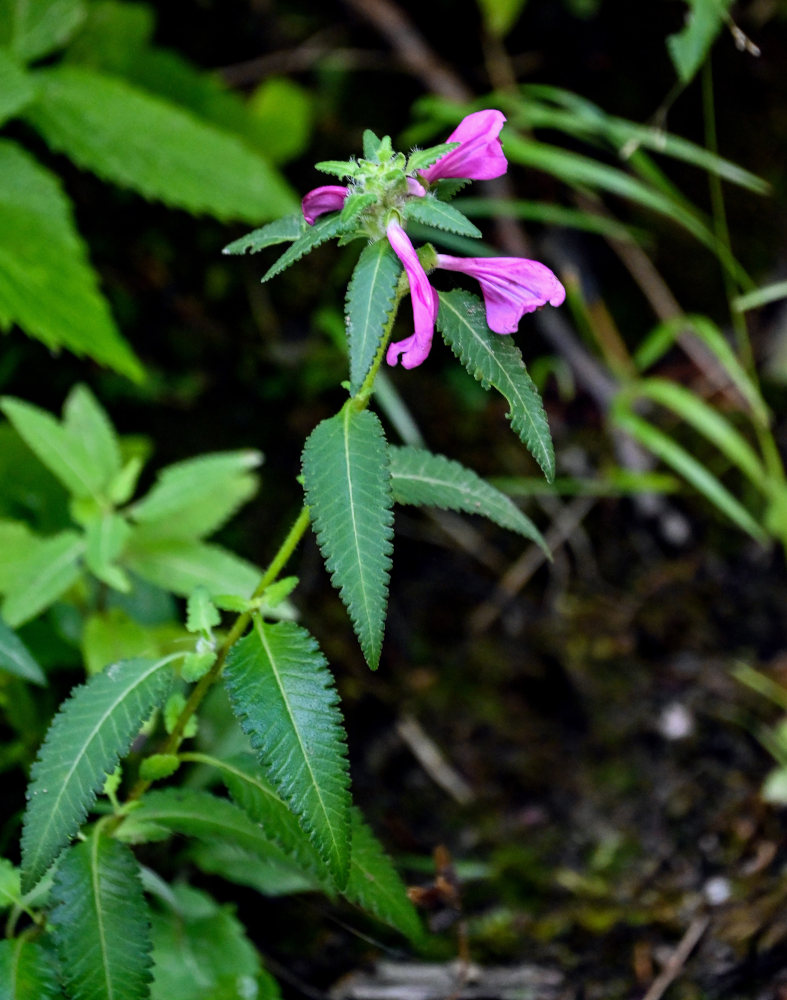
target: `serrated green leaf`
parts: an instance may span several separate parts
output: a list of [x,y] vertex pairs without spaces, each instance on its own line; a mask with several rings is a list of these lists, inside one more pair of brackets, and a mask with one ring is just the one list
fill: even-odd
[[548,550],[541,534],[533,523],[507,496],[460,463],[416,447],[391,447],[389,451],[392,491],[396,503],[430,506],[482,515],[502,527],[516,532],[535,542],[548,554]]
[[234,645],[227,658],[224,676],[232,707],[276,790],[299,819],[338,887],[342,887],[347,879],[349,860],[349,776],[344,729],[333,679],[315,640],[302,627],[290,622],[268,624],[255,614],[251,633]]
[[460,290],[440,294],[440,307],[437,319],[437,325],[446,342],[466,368],[485,387],[493,386],[508,400],[511,425],[541,467],[548,481],[553,481],[555,468],[553,447],[546,417],[540,396],[527,371],[518,348],[511,337],[491,333],[486,323],[483,303],[475,296]]
[[21,938],[0,941],[0,996],[9,1000],[61,1000],[62,996],[59,984],[57,971],[54,960],[47,950],[38,943],[27,938]]
[[423,149],[413,151],[409,156],[406,164],[405,171],[408,175],[412,175],[416,171],[423,170],[435,163],[439,158],[456,148],[461,144],[457,142],[444,143]]
[[41,668],[26,647],[18,637],[4,622],[0,620],[0,669],[30,682],[41,685],[46,685],[46,678]]
[[20,436],[39,459],[62,483],[73,496],[80,498],[91,497],[97,500],[103,481],[102,470],[88,450],[86,443],[55,419],[52,415],[36,406],[14,397],[5,396],[0,398],[0,408]]
[[186,627],[189,632],[209,634],[211,629],[219,625],[221,619],[218,610],[212,602],[206,589],[202,586],[198,586],[188,597]]
[[0,0],[0,44],[9,46],[18,57],[25,61],[33,61],[64,45],[82,21],[86,12],[83,0],[36,0],[32,3],[27,0]]
[[209,213],[218,218],[254,221],[274,217],[294,208],[295,198],[277,171],[231,134],[201,120],[173,104],[146,93],[120,79],[82,67],[63,65],[38,73],[38,99],[25,108],[24,115],[54,150],[65,153],[78,165],[111,182],[136,191],[142,195],[196,213]]
[[387,240],[381,240],[365,247],[360,256],[347,289],[346,306],[346,327],[349,347],[351,392],[357,393],[370,369],[383,336],[394,305],[397,285],[402,269],[402,265]]
[[[162,840],[175,833],[193,837],[208,844],[225,843],[245,853],[246,857],[293,867],[292,859],[273,838],[235,804],[204,791],[167,788],[148,792],[137,809],[127,815],[117,833],[119,838],[130,843],[137,843]],[[311,883],[316,887],[323,884],[315,872]]]
[[408,898],[406,889],[385,852],[364,821],[359,809],[353,808],[351,812],[352,830],[352,853],[349,879],[344,894],[345,898],[365,911],[398,930],[412,941],[423,939],[423,929],[414,907]]
[[104,835],[97,827],[87,840],[70,848],[59,864],[52,891],[54,906],[51,913],[52,931],[61,962],[65,984],[72,1000],[143,1000],[148,996],[151,977],[151,948],[149,918],[137,861],[128,847]]
[[16,905],[21,901],[21,888],[20,875],[19,871],[11,862],[4,858],[0,858],[0,910]]
[[91,391],[84,385],[77,385],[70,391],[63,408],[63,426],[73,439],[80,441],[91,461],[92,466],[96,471],[96,480],[104,487],[121,472],[122,464],[119,441],[105,410],[100,405]]
[[302,235],[306,224],[302,213],[293,213],[257,229],[234,241],[223,248],[222,253],[228,255],[250,253],[255,253],[269,246],[296,240]]
[[7,50],[0,48],[0,124],[13,117],[28,103],[34,98],[35,92],[32,78]]
[[86,248],[74,225],[71,206],[57,177],[42,167],[26,152],[12,142],[0,139],[0,175],[3,179],[0,195],[0,231],[4,235],[0,247],[0,329],[7,329],[15,322],[30,336],[40,340],[50,349],[66,348],[78,356],[86,355],[137,381],[143,377],[142,366],[117,330],[106,302],[99,291],[97,277],[90,266]]
[[376,162],[377,153],[381,144],[381,140],[373,131],[366,129],[363,133],[362,140],[363,154],[365,159]]
[[189,886],[176,885],[172,887],[177,909],[152,914],[153,959],[154,963],[151,1000],[237,1000],[244,998],[256,1000],[278,1000],[275,986],[261,967],[258,952],[247,938],[243,926],[228,906],[220,906],[206,893]]
[[321,161],[315,164],[315,169],[321,172],[340,178],[350,178],[356,175],[360,167],[356,161],[345,161],[329,160],[327,161]]
[[200,538],[217,531],[258,488],[258,478],[252,473],[262,462],[262,455],[257,451],[250,449],[203,455],[176,463],[161,470],[154,485],[148,493],[131,507],[129,513],[133,520],[147,528],[144,537],[189,538]]
[[34,618],[62,595],[80,576],[80,562],[84,549],[84,539],[75,532],[65,531],[43,541],[35,547],[29,558],[18,565],[19,576],[3,602],[0,614],[11,627],[15,628]]
[[26,892],[41,878],[79,828],[105,779],[128,749],[151,710],[165,699],[173,675],[168,666],[172,656],[153,661],[138,659],[116,663],[74,690],[55,716],[32,769],[22,838],[23,888]]
[[378,201],[378,195],[372,192],[362,192],[358,191],[350,194],[346,197],[341,209],[341,218],[346,227],[350,228],[354,225],[357,218],[364,210],[374,204]]
[[277,260],[268,270],[262,278],[260,282],[265,283],[323,243],[344,233],[345,225],[339,212],[320,218],[301,235]]
[[432,196],[427,195],[426,197],[409,199],[404,210],[405,217],[410,220],[445,231],[468,237],[481,238],[481,231],[453,206]]
[[221,547],[187,539],[143,539],[140,532],[133,532],[130,538],[124,565],[150,583],[170,593],[187,598],[197,586],[203,585],[210,594],[229,594],[248,596],[252,594],[262,574],[255,566]]
[[169,777],[177,771],[180,765],[180,760],[177,754],[154,754],[143,759],[141,763],[139,772],[141,780],[153,782]]
[[682,84],[688,83],[694,76],[704,61],[724,22],[724,17],[731,5],[732,0],[687,0],[689,10],[684,28],[679,32],[668,37],[666,41],[667,47]]
[[379,419],[369,410],[358,412],[348,405],[339,414],[320,423],[306,441],[302,458],[305,492],[317,539],[332,580],[347,608],[366,660],[373,670],[378,666],[383,636],[392,548],[392,502],[385,436]]

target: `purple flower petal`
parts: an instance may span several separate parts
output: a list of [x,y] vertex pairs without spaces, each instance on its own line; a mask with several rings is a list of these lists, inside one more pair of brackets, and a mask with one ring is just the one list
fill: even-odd
[[392,220],[387,227],[387,235],[391,246],[403,264],[409,281],[414,322],[414,332],[410,337],[390,345],[385,358],[389,365],[396,365],[400,358],[404,368],[409,369],[420,365],[429,354],[439,302],[436,292],[432,289],[425,271],[409,238],[399,223]]
[[317,217],[325,213],[341,209],[348,194],[347,186],[327,185],[313,189],[306,194],[302,200],[302,211],[307,224],[313,225]]
[[565,299],[565,289],[551,270],[539,262],[522,258],[458,258],[447,255],[437,254],[438,267],[467,274],[480,282],[485,302],[487,321],[491,331],[502,334],[515,332],[522,316],[548,304],[558,307]]
[[441,178],[465,178],[473,180],[487,180],[501,176],[507,171],[507,161],[503,153],[499,134],[506,119],[502,112],[490,109],[469,114],[462,120],[446,141],[461,143],[458,147],[442,156],[428,168],[419,173],[429,184]]

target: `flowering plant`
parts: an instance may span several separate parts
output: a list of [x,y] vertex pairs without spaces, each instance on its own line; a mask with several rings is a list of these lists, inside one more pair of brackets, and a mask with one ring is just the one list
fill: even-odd
[[[73,690],[56,715],[32,767],[21,840],[21,866],[0,862],[0,903],[11,910],[0,952],[0,990],[23,1000],[59,998],[61,981],[69,1000],[163,1000],[194,995],[189,969],[198,952],[216,997],[229,976],[237,995],[277,998],[277,987],[238,927],[211,899],[140,864],[137,848],[179,834],[196,843],[186,860],[196,868],[269,894],[311,890],[342,898],[417,942],[423,930],[396,871],[352,802],[346,741],[338,695],[328,663],[289,599],[299,580],[281,574],[311,526],[370,668],[378,668],[383,644],[396,503],[438,507],[479,514],[544,546],[537,528],[504,494],[458,463],[422,448],[393,446],[370,404],[382,359],[409,368],[426,361],[435,327],[473,376],[506,396],[512,426],[550,478],[555,463],[543,405],[510,334],[526,312],[564,300],[563,287],[543,263],[509,258],[458,258],[412,243],[406,227],[416,222],[438,241],[441,231],[479,237],[479,231],[447,201],[463,180],[498,177],[507,168],[499,137],[503,114],[486,110],[467,116],[444,144],[405,156],[367,131],[362,160],[318,165],[348,183],[314,189],[303,200],[302,212],[264,226],[226,248],[234,254],[285,242],[291,244],[263,277],[267,280],[328,239],[365,241],[346,293],[350,364],[349,397],[337,414],[322,421],[307,438],[302,455],[303,506],[264,572],[206,540],[256,488],[257,452],[228,452],[179,463],[164,470],[148,493],[134,500],[142,460],[126,459],[106,413],[88,390],[79,386],[66,399],[62,421],[22,400],[2,396],[0,406],[16,435],[67,491],[69,527],[48,538],[36,537],[24,523],[4,522],[3,540],[25,572],[1,579],[0,650],[21,679],[44,684],[44,675],[15,631],[76,591],[75,605],[90,607],[82,638],[89,678]],[[124,615],[143,584],[186,601],[186,619],[163,636]],[[188,748],[214,689],[224,690],[232,736],[207,733],[195,749]],[[480,282],[484,302],[464,290],[436,291],[430,276],[437,269],[457,271]],[[410,292],[414,333],[389,344],[399,302]],[[221,945],[206,951],[201,922],[207,915]],[[179,782],[182,769],[201,769],[196,782]],[[14,992],[20,968],[28,986]]]

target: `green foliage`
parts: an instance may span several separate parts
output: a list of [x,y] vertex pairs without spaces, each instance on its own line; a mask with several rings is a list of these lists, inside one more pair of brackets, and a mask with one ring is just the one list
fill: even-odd
[[59,984],[57,969],[53,958],[46,949],[36,942],[22,937],[0,941],[0,996],[14,1000],[61,1000],[62,996]]
[[499,38],[504,37],[513,28],[526,4],[527,0],[477,0],[478,7],[481,11],[486,29],[492,35]]
[[59,863],[52,892],[55,903],[51,915],[54,939],[60,956],[64,979],[70,997],[77,1000],[143,1000],[149,995],[151,942],[148,914],[137,863],[128,847],[102,834],[98,826],[84,842],[71,847]]
[[252,631],[231,649],[225,669],[225,681],[233,709],[279,795],[297,815],[337,886],[343,887],[347,879],[349,860],[349,778],[345,737],[333,679],[314,639],[301,627],[289,622],[268,625],[255,615]]
[[46,678],[41,668],[19,637],[0,619],[0,670],[39,685],[46,685]]
[[667,37],[667,47],[680,80],[684,84],[688,83],[694,76],[707,57],[711,47],[723,25],[725,17],[733,0],[687,0],[689,9],[684,28],[678,33]]
[[431,506],[481,515],[503,527],[516,532],[535,542],[547,553],[546,544],[537,528],[506,495],[457,462],[416,447],[391,447],[389,451],[391,482],[394,500],[398,503]]
[[128,749],[151,710],[162,703],[171,684],[172,676],[168,657],[157,660],[136,659],[117,663],[75,690],[55,717],[33,767],[22,840],[24,889],[29,889],[41,878],[79,828],[105,779]]
[[84,0],[38,0],[34,4],[24,0],[0,0],[0,44],[7,46],[21,60],[26,62],[39,59],[65,44],[85,17],[86,7]]
[[455,207],[430,195],[421,199],[413,199],[406,204],[405,211],[407,219],[441,230],[472,238],[480,238],[483,233],[473,224]]
[[288,267],[325,242],[342,234],[345,229],[345,223],[341,218],[340,214],[331,214],[325,217],[317,219],[313,226],[308,227],[277,260],[267,271],[261,280],[263,284],[282,272]]
[[437,325],[447,343],[466,368],[487,390],[492,385],[507,399],[510,408],[508,416],[515,431],[539,464],[548,480],[554,478],[554,453],[549,428],[541,399],[526,369],[519,350],[511,339],[493,334],[486,323],[483,305],[477,297],[462,291],[441,293]]
[[5,50],[0,47],[0,125],[6,120],[13,117],[33,99],[35,92],[30,76],[19,63],[7,54]]
[[365,247],[360,256],[347,289],[346,306],[346,328],[349,347],[351,392],[357,392],[370,370],[394,310],[397,286],[403,268],[387,241],[382,240]]
[[80,559],[84,551],[84,540],[74,531],[64,531],[43,541],[34,547],[29,557],[19,562],[16,567],[18,575],[14,585],[3,601],[1,613],[6,622],[15,628],[32,619],[56,600],[76,582],[80,574]]
[[392,547],[392,501],[384,433],[378,418],[367,410],[359,411],[347,404],[339,414],[322,422],[307,439],[302,458],[306,498],[320,548],[334,584],[347,608],[366,660],[372,669],[377,669],[382,645]]
[[281,243],[296,241],[304,232],[305,222],[301,213],[296,213],[281,218],[267,224],[232,242],[223,249],[223,254],[234,254],[255,253],[264,248]]
[[276,983],[262,968],[258,954],[245,935],[243,928],[230,907],[220,906],[204,892],[184,885],[175,885],[173,889],[172,906],[152,914],[153,960],[154,964],[151,1000],[230,1000],[237,997],[253,997],[259,1000],[277,1000],[279,995]]
[[0,910],[17,905],[21,900],[21,887],[20,874],[17,868],[4,858],[0,858]]

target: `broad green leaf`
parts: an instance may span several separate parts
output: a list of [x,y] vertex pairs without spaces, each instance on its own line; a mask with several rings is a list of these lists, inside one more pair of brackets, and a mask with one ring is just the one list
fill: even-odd
[[26,892],[41,878],[69,841],[77,832],[105,779],[128,749],[153,708],[165,700],[173,675],[168,665],[172,656],[153,661],[141,659],[118,662],[75,689],[54,718],[32,769],[22,838],[23,888]]
[[481,238],[482,232],[452,205],[428,195],[423,198],[413,198],[406,203],[404,211],[406,218],[431,227],[469,237]]
[[0,44],[9,46],[18,57],[25,61],[33,61],[64,45],[82,21],[86,13],[84,0],[0,0]]
[[275,983],[261,967],[258,952],[247,938],[243,925],[235,916],[231,907],[217,904],[207,893],[186,885],[174,885],[172,890],[177,908],[152,914],[153,965],[153,980],[150,996],[154,1000],[277,1000],[278,994]]
[[0,593],[6,593],[15,588],[19,577],[20,568],[25,565],[40,547],[43,541],[31,531],[27,524],[17,521],[0,519]]
[[[168,788],[147,793],[138,808],[128,814],[117,833],[118,837],[130,843],[141,843],[165,839],[176,833],[195,838],[208,844],[223,843],[243,852],[249,864],[258,860],[295,868],[292,859],[272,837],[240,808],[225,798],[218,798],[205,791]],[[315,871],[312,880],[312,887],[323,887],[323,881]]]
[[511,337],[492,334],[486,323],[483,305],[476,296],[458,290],[440,294],[440,308],[437,319],[437,325],[445,340],[470,374],[486,388],[493,386],[507,399],[510,407],[508,417],[514,430],[539,464],[549,482],[555,477],[554,453],[548,425],[541,398],[527,371],[518,348]]
[[318,218],[313,226],[308,226],[301,236],[295,240],[292,244],[276,261],[267,271],[261,280],[263,284],[280,273],[317,247],[329,240],[343,234],[345,230],[345,225],[339,213]]
[[72,438],[80,442],[89,457],[97,479],[103,488],[122,471],[122,462],[119,441],[107,414],[86,385],[77,385],[70,392],[63,406],[63,425]]
[[414,907],[408,898],[406,889],[388,857],[364,821],[359,810],[354,807],[351,812],[352,830],[352,850],[349,879],[343,894],[348,900],[416,942],[423,937],[423,929]]
[[654,454],[682,476],[712,504],[735,524],[759,542],[765,543],[768,539],[765,531],[749,512],[710,471],[684,448],[655,426],[632,412],[622,404],[612,409],[612,415],[615,425],[628,433]]
[[0,941],[0,996],[8,1000],[61,1000],[62,996],[58,980],[58,974],[53,958],[40,944],[25,937]]
[[424,149],[415,150],[409,155],[405,169],[405,172],[410,175],[417,171],[424,170],[433,164],[440,158],[460,145],[457,141],[450,143],[443,143]]
[[11,862],[4,858],[0,858],[0,911],[12,906],[17,905],[21,900],[21,891],[20,874],[18,870]]
[[0,397],[0,408],[20,436],[44,465],[56,476],[74,497],[98,499],[103,481],[102,471],[89,450],[87,443],[47,412],[25,401],[8,396]]
[[59,862],[52,891],[54,903],[51,915],[53,937],[60,956],[64,979],[69,995],[75,1000],[143,1000],[148,996],[151,977],[151,948],[149,918],[137,861],[128,846],[104,835],[97,826],[87,840],[71,847]]
[[481,515],[503,527],[516,532],[537,543],[544,551],[549,552],[540,532],[532,522],[507,496],[460,463],[416,447],[391,447],[389,451],[392,492],[396,503],[429,506]]
[[296,815],[339,888],[346,882],[349,862],[349,776],[345,735],[332,674],[314,639],[302,627],[290,622],[268,624],[255,614],[252,631],[232,647],[225,668],[225,682],[232,707],[277,792]]
[[161,538],[143,539],[140,533],[132,532],[123,564],[148,582],[164,590],[182,597],[188,597],[197,586],[203,585],[211,596],[228,594],[250,597],[261,577],[261,571],[250,563],[219,546],[191,540]]
[[262,227],[254,230],[224,247],[222,254],[234,254],[255,253],[267,247],[285,242],[293,242],[303,234],[306,223],[301,213],[295,213],[269,223]]
[[314,113],[314,98],[311,91],[284,76],[267,76],[250,96],[246,104],[247,111],[254,121],[261,135],[266,137],[266,155],[275,164],[284,163],[305,152],[311,136]]
[[117,78],[82,67],[64,65],[39,73],[39,98],[25,109],[24,117],[37,129],[52,148],[69,156],[76,164],[115,184],[135,190],[144,196],[195,213],[208,213],[222,219],[240,219],[253,221],[276,216],[294,207],[295,199],[278,173],[262,158],[229,133],[200,120],[175,105],[140,90]]
[[85,536],[85,560],[88,567],[96,577],[114,589],[126,593],[131,590],[131,583],[127,576],[116,564],[131,533],[131,527],[123,517],[113,513],[106,513],[90,521],[86,529]]
[[12,118],[34,98],[35,94],[33,79],[11,55],[8,50],[0,48],[0,124],[4,123],[7,119]]
[[661,378],[652,378],[639,381],[632,389],[633,394],[647,398],[670,409],[709,440],[760,489],[768,493],[768,477],[760,459],[752,447],[723,414],[713,408],[700,397],[680,384]]
[[252,471],[262,463],[262,455],[254,449],[203,455],[168,466],[159,472],[156,482],[148,494],[132,506],[129,512],[133,519],[147,528],[145,537],[198,538],[216,532],[258,488],[258,480]]
[[89,676],[98,673],[108,665],[118,661],[147,655],[157,652],[155,638],[150,627],[143,625],[131,618],[120,608],[114,607],[89,615],[85,620],[80,642],[85,665]]
[[346,325],[350,358],[351,392],[357,393],[370,369],[385,331],[393,309],[398,281],[403,268],[387,240],[381,240],[365,247],[360,256],[347,289],[346,306]]
[[18,565],[18,577],[13,588],[9,590],[0,610],[0,614],[11,627],[15,628],[34,618],[53,603],[74,584],[80,574],[80,561],[84,551],[84,540],[77,532],[65,531],[37,544],[28,559]]
[[704,61],[716,37],[723,26],[725,16],[733,0],[687,0],[689,10],[684,28],[679,32],[668,37],[666,41],[667,47],[681,82],[685,84],[691,80]]
[[0,329],[7,329],[14,323],[51,349],[65,348],[79,356],[86,355],[139,382],[144,372],[139,362],[116,328],[107,304],[99,291],[97,277],[89,264],[86,248],[74,225],[71,206],[55,176],[42,167],[26,152],[12,142],[0,139],[0,233]]
[[392,502],[385,437],[379,419],[369,410],[358,412],[347,404],[339,414],[320,423],[307,439],[302,456],[305,493],[318,543],[335,586],[347,608],[366,660],[373,670],[378,667],[383,637],[392,547]]
[[46,685],[46,678],[41,668],[17,635],[0,619],[0,670],[34,683],[41,685]]

